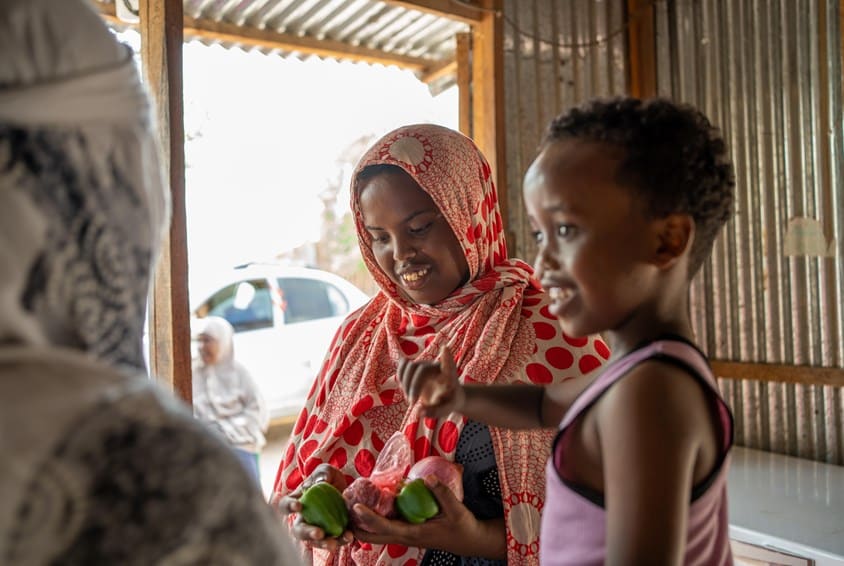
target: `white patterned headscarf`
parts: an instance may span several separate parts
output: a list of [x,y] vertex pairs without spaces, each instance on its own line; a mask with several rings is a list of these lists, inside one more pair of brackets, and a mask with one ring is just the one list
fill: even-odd
[[156,139],[150,120],[150,109],[130,48],[117,42],[86,2],[59,0],[0,0],[0,267],[0,343],[65,346],[86,352],[108,363],[143,368],[141,341],[150,273],[169,212],[167,196],[163,188]]
[[145,566],[151,564],[239,564],[294,565],[299,563],[268,504],[227,445],[190,415],[185,406],[151,380],[142,378],[141,339],[150,274],[168,213],[149,108],[129,49],[117,42],[85,0],[0,0],[0,455],[0,566],[39,564]]

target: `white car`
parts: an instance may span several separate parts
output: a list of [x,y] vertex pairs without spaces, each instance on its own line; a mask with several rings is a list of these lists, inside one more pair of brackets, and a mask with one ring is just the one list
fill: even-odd
[[316,269],[250,264],[232,271],[194,301],[193,317],[219,316],[229,321],[234,329],[234,357],[249,370],[267,404],[272,419],[294,416],[301,410],[335,333],[345,316],[368,301],[369,297],[351,283],[334,274]]

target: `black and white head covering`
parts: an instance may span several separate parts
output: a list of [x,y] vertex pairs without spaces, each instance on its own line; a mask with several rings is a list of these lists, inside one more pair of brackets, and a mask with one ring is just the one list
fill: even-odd
[[155,136],[151,126],[150,107],[129,48],[117,42],[91,9],[77,1],[23,0],[0,0],[0,266],[0,343],[50,344],[83,350],[107,362],[143,368],[141,342],[149,276],[168,215],[168,202],[162,181]]
[[0,566],[54,564],[83,565],[296,564],[272,511],[227,446],[192,417],[189,411],[142,373],[141,337],[150,275],[168,213],[148,104],[129,49],[117,42],[85,0],[0,0],[0,465]]

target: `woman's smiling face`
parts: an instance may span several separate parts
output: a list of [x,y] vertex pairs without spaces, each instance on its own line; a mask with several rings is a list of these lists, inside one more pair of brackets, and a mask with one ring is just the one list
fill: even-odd
[[368,244],[379,266],[407,299],[418,304],[433,305],[443,300],[468,280],[469,268],[460,243],[442,213],[431,198],[410,175],[398,168],[391,168],[366,179],[361,183],[358,196],[361,214],[369,239]]

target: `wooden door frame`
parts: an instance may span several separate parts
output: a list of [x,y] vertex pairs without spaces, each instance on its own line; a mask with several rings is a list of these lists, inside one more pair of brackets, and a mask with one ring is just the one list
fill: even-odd
[[169,188],[171,205],[171,222],[163,242],[161,255],[154,276],[149,311],[148,337],[150,346],[150,373],[186,402],[191,403],[192,392],[188,287],[184,159],[183,87],[182,74],[183,5],[181,0],[140,0],[140,12],[141,56],[146,83],[152,97],[160,140],[163,165]]
[[[192,396],[190,341],[184,163],[184,144],[172,142],[184,139],[182,71],[182,48],[185,21],[182,0],[140,0],[141,55],[147,83],[153,98],[171,197],[171,223],[155,275],[150,305],[149,330],[151,373],[189,404]],[[471,30],[469,38],[463,38],[463,50],[471,42],[471,58],[464,54],[458,62],[457,69],[460,85],[460,124],[475,141],[490,162],[498,190],[500,206],[509,245],[513,244],[509,231],[505,163],[502,0],[479,0],[477,8],[447,0],[422,0],[408,1],[386,0],[391,3],[435,13],[469,23]]]

